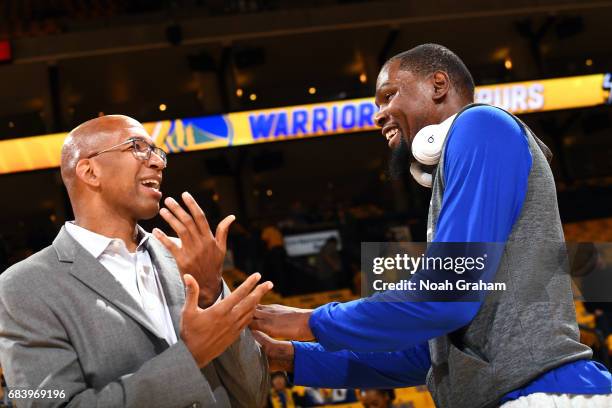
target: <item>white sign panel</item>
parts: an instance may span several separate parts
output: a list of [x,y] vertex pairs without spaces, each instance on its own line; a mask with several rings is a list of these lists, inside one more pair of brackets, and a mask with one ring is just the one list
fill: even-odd
[[321,248],[329,238],[334,237],[338,242],[337,250],[341,250],[340,236],[338,230],[329,230],[319,232],[302,234],[287,236],[284,239],[285,250],[289,256],[300,256],[316,254],[320,251]]

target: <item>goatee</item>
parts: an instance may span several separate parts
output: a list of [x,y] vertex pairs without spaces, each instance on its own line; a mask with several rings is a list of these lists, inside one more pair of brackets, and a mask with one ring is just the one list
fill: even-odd
[[397,180],[401,179],[403,175],[409,173],[410,162],[412,155],[409,147],[404,138],[400,136],[400,141],[398,146],[391,151],[391,155],[389,163],[389,174],[392,179]]

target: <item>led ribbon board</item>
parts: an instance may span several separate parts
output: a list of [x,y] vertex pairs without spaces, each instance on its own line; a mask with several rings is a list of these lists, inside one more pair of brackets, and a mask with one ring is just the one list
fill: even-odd
[[[323,136],[343,134],[375,130],[373,116],[377,109],[372,98],[364,98],[323,103],[233,113],[144,123],[145,127],[157,144],[169,153],[173,153]],[[595,74],[591,75],[483,86],[476,87],[476,102],[492,104],[517,114],[596,106],[612,102],[611,90],[612,84],[611,74]],[[62,133],[0,141],[0,174],[57,167],[60,163],[60,150],[66,134]]]

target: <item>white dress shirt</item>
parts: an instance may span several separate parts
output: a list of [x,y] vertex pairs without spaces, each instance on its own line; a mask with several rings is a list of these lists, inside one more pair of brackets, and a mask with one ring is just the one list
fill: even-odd
[[159,278],[150,256],[144,244],[150,235],[138,225],[134,233],[141,238],[135,253],[130,253],[122,239],[111,238],[98,234],[76,225],[74,222],[66,222],[65,227],[68,233],[108,270],[143,310],[156,330],[158,336],[165,339],[171,345],[177,343],[177,338]]

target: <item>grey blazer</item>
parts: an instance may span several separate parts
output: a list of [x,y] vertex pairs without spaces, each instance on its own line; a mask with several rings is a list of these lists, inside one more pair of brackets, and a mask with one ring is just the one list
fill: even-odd
[[[179,341],[171,346],[156,335],[144,313],[133,299],[103,266],[62,228],[52,245],[7,269],[0,277],[0,361],[9,387],[15,391],[40,390],[52,395],[63,391],[65,398],[16,399],[18,406],[125,407],[195,407],[214,406],[259,407],[265,404],[269,385],[269,378],[266,359],[248,329],[242,332],[240,338],[208,366],[200,370],[178,333],[181,310],[184,303],[184,287],[173,257],[152,235],[147,242],[147,248],[156,267]],[[224,283],[224,294],[230,291]]]

